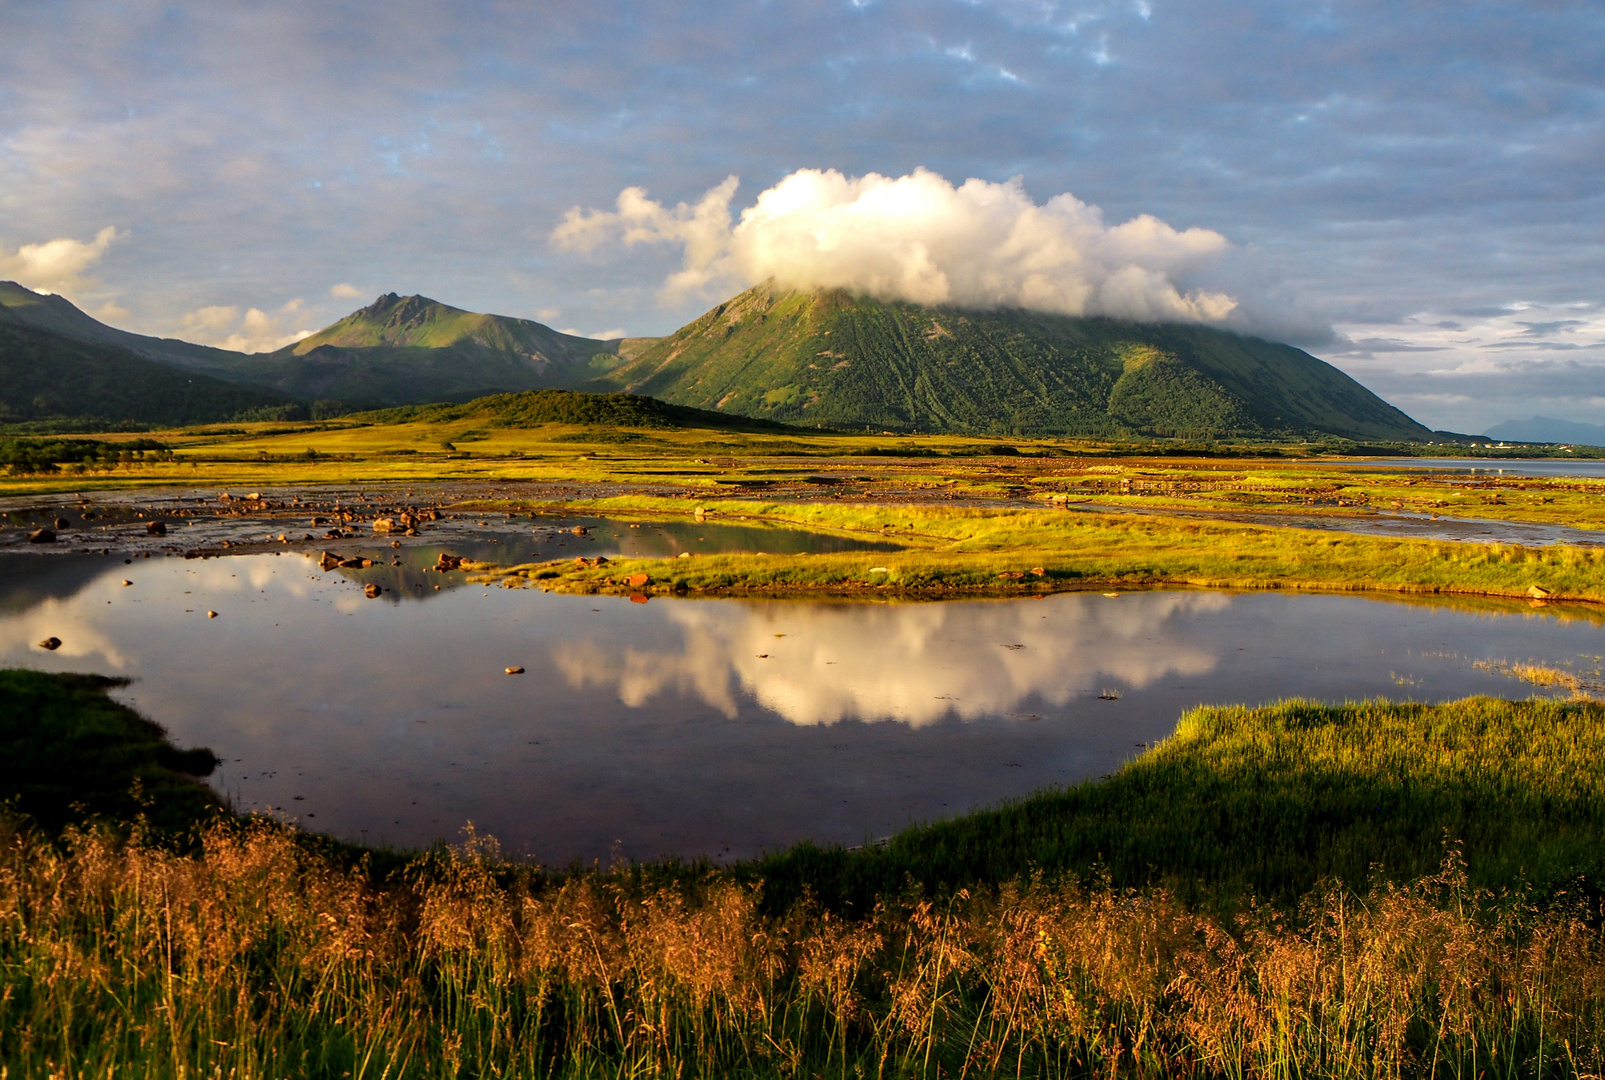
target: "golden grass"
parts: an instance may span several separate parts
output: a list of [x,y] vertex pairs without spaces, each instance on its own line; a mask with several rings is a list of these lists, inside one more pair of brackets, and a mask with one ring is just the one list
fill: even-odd
[[[1139,515],[944,506],[869,505],[840,502],[791,503],[726,500],[709,506],[695,501],[631,497],[548,504],[501,502],[489,505],[627,516],[709,509],[704,519],[788,526],[890,540],[906,545],[906,551],[787,556],[728,554],[676,559],[622,559],[599,566],[578,562],[473,567],[480,580],[581,592],[824,593],[939,595],[968,592],[1019,594],[1078,588],[1171,585],[1247,589],[1278,588],[1521,597],[1540,584],[1547,598],[1605,601],[1605,548],[1448,543]],[[650,584],[631,586],[630,579],[644,573]]]
[[282,832],[262,825],[215,826],[192,857],[80,833],[58,850],[6,825],[0,837],[0,1052],[9,1076],[451,1077],[466,1076],[1125,1076],[1336,1077],[1597,1075],[1605,1026],[1605,938],[1578,910],[1529,908],[1470,891],[1457,864],[1410,887],[1383,887],[1361,898],[1331,888],[1310,894],[1296,918],[1257,910],[1226,924],[1166,896],[1024,882],[935,904],[889,902],[864,919],[843,921],[804,904],[777,918],[761,914],[755,889],[716,880],[661,890],[629,885],[623,878],[579,877],[551,887],[497,872],[493,847],[478,838],[383,887],[327,862]]

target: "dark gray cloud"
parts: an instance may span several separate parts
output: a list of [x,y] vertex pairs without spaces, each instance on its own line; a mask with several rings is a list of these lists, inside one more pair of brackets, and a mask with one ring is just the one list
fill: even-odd
[[325,322],[355,305],[330,289],[421,291],[464,306],[545,317],[563,327],[663,332],[697,311],[697,301],[659,308],[658,287],[677,264],[671,251],[560,253],[545,238],[570,206],[607,206],[624,186],[642,185],[664,203],[695,199],[730,173],[743,177],[737,207],[799,167],[901,175],[923,165],[953,180],[1021,177],[1038,202],[1067,190],[1119,221],[1146,211],[1176,226],[1215,229],[1238,246],[1219,272],[1265,331],[1306,345],[1376,387],[1417,395],[1402,403],[1434,426],[1461,426],[1489,409],[1599,419],[1582,398],[1563,411],[1536,402],[1537,374],[1475,384],[1493,403],[1425,389],[1446,372],[1495,366],[1517,341],[1536,345],[1534,372],[1593,350],[1605,336],[1605,185],[1605,9],[1596,3],[1283,2],[978,0],[657,4],[194,2],[0,2],[0,257],[32,243],[117,229],[81,298],[126,309],[125,325],[162,333],[203,326],[238,332],[253,307],[262,339]]

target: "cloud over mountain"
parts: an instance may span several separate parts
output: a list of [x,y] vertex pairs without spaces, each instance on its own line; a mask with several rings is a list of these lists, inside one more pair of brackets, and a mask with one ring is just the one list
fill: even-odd
[[91,242],[64,237],[38,243],[22,244],[14,254],[0,248],[0,279],[13,280],[35,291],[72,296],[96,284],[85,273],[91,265],[100,259],[112,242],[120,238],[117,228],[108,226],[100,230]]
[[740,182],[733,175],[694,202],[665,207],[637,186],[622,191],[612,211],[572,208],[551,235],[556,247],[589,252],[608,245],[670,244],[684,248],[683,266],[665,282],[664,295],[671,300],[712,288],[742,287],[772,277],[786,287],[843,288],[885,299],[986,308],[1011,306],[1069,315],[1105,315],[1139,320],[1221,323],[1239,306],[1236,297],[1188,284],[1189,276],[1209,266],[1231,246],[1223,235],[1200,227],[1178,230],[1148,213],[1108,226],[1100,209],[1065,193],[1038,205],[1017,179],[1002,184],[972,178],[957,186],[925,168],[897,178],[873,173],[851,178],[835,170],[802,169],[762,192],[733,225],[731,203]]

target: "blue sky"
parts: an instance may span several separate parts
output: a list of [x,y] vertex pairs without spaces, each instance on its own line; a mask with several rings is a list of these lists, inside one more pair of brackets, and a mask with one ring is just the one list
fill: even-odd
[[1116,224],[1143,214],[1224,237],[1223,250],[1196,283],[1232,294],[1263,332],[1294,339],[1432,425],[1468,431],[1533,412],[1605,423],[1605,6],[1595,3],[1016,2],[518,3],[0,2],[0,274],[64,292],[92,312],[131,329],[259,349],[327,323],[385,291],[420,292],[459,306],[533,318],[583,332],[665,333],[717,301],[728,280],[664,293],[683,256],[675,243],[553,245],[553,231],[572,207],[605,211],[630,186],[671,208],[738,176],[734,215],[800,168],[900,177],[922,168],[951,181],[1019,182],[1036,205],[1068,192]]

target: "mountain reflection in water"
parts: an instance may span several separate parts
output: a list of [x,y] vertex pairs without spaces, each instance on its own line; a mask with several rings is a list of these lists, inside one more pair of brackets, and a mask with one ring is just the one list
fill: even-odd
[[[1296,695],[1328,700],[1376,696],[1439,700],[1480,692],[1525,697],[1530,688],[1472,664],[1481,658],[1592,668],[1603,653],[1597,610],[1491,604],[1452,607],[1350,596],[1179,590],[926,603],[601,598],[471,586],[459,575],[418,574],[406,585],[427,590],[428,604],[364,598],[365,571],[323,573],[301,553],[199,559],[0,555],[0,665],[127,675],[137,680],[118,694],[169,729],[179,744],[211,746],[225,761],[212,781],[241,808],[273,812],[343,838],[416,847],[454,836],[467,821],[547,863],[667,854],[735,858],[802,839],[856,843],[926,820],[1104,774],[1171,731],[1180,713],[1199,703],[1256,703]],[[63,642],[54,653],[36,647],[47,636]]]

